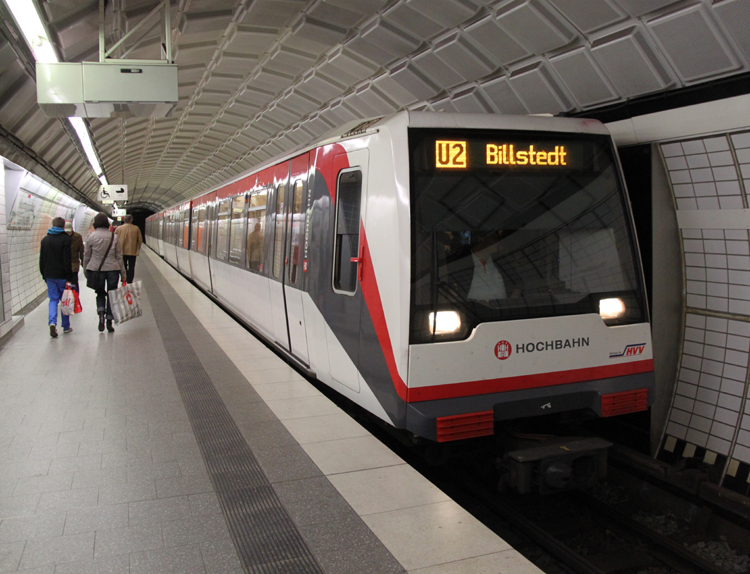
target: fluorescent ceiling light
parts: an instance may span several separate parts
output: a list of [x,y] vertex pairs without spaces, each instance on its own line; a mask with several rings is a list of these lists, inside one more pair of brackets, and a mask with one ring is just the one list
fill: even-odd
[[37,12],[35,4],[32,0],[6,0],[6,4],[12,13],[34,55],[36,61],[44,63],[58,62],[58,59],[52,46],[49,40],[45,29]]
[[[46,63],[58,62],[58,59],[48,37],[36,8],[36,4],[31,0],[5,0],[34,55],[37,62]],[[78,135],[89,162],[99,180],[106,186],[107,181],[96,155],[88,132],[82,119],[77,117],[70,117],[69,120]]]

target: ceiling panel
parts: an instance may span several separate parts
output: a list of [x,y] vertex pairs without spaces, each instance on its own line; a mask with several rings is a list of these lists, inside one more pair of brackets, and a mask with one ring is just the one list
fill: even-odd
[[[170,118],[97,119],[88,121],[108,180],[131,185],[133,201],[163,206],[203,191],[209,181],[216,183],[291,147],[302,145],[340,124],[402,109],[425,109],[504,113],[554,113],[580,111],[750,71],[750,0],[194,0],[172,4],[174,56],[178,67],[180,102]],[[93,199],[99,182],[59,120],[44,117],[36,104],[31,52],[5,30],[0,38],[0,124]],[[45,0],[41,4],[51,35],[62,61],[98,60],[98,0]],[[122,30],[132,29],[156,4],[156,0],[122,0]],[[137,47],[127,40],[123,49],[138,57],[160,58],[159,28],[153,29]],[[107,3],[105,34],[107,47],[114,44],[112,7],[116,0]]]

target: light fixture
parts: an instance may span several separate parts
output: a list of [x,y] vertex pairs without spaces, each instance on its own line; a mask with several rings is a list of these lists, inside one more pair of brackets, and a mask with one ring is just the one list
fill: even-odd
[[601,316],[605,321],[611,319],[619,319],[625,315],[626,309],[624,302],[618,298],[609,298],[600,300],[599,305],[599,312]]
[[[7,5],[20,29],[37,62],[44,63],[55,63],[59,61],[36,8],[36,3],[31,0],[5,0]],[[95,153],[89,134],[81,118],[71,117],[69,120],[76,132],[85,152],[89,162],[95,174],[102,184],[106,186],[107,182]]]
[[454,333],[458,332],[461,327],[461,320],[459,314],[454,311],[438,311],[436,316],[434,312],[429,314],[429,323],[430,333],[434,335],[440,335]]

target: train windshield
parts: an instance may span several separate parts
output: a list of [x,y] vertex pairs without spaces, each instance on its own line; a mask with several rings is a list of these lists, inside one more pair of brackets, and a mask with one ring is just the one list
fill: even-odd
[[646,319],[628,209],[609,137],[565,133],[452,131],[413,128],[410,132],[412,231],[412,292],[411,343],[465,338],[477,323],[593,313],[614,302],[616,307],[607,324],[637,323]]

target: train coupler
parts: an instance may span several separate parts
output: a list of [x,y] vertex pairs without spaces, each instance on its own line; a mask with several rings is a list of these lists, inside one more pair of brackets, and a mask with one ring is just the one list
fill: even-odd
[[607,450],[613,444],[601,438],[570,438],[566,439],[555,439],[536,446],[513,451],[506,454],[503,463],[506,473],[503,478],[504,486],[523,494],[530,493],[536,489],[540,494],[549,494],[562,491],[593,486],[607,474]]

